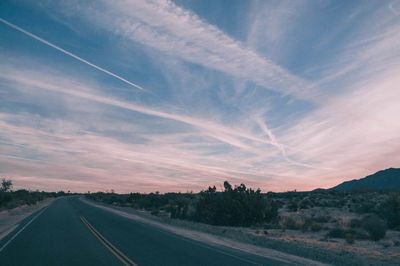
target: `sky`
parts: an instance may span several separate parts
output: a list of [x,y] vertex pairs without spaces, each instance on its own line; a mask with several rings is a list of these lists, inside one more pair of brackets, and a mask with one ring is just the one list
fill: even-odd
[[296,1],[176,0],[98,0],[78,1],[26,0],[14,1],[2,0],[0,4],[0,176],[13,179],[14,189],[23,188],[51,191],[68,190],[77,192],[114,190],[119,193],[138,192],[200,191],[213,184],[220,190],[224,181],[269,191],[307,190],[332,187],[343,181],[360,178],[386,168],[400,166],[400,1],[358,1],[300,0]]

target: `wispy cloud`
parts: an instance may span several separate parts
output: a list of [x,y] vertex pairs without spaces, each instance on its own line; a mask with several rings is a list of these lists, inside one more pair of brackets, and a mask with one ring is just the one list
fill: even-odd
[[[81,134],[82,126],[78,124],[64,122],[64,126],[60,128],[58,121],[41,119],[41,130],[21,125],[15,125],[9,122],[1,122],[1,134],[7,141],[8,151],[3,150],[4,144],[0,143],[3,152],[14,155],[1,155],[2,170],[7,172],[15,177],[40,176],[44,179],[64,180],[64,187],[74,186],[75,180],[83,182],[90,188],[113,184],[113,188],[123,192],[150,182],[154,186],[154,178],[158,176],[158,190],[168,190],[179,189],[179,183],[190,189],[207,185],[211,175],[218,182],[228,179],[238,182],[243,182],[242,176],[257,176],[257,172],[240,169],[240,164],[232,165],[233,161],[212,156],[203,157],[196,151],[186,150],[163,141],[163,137],[147,135],[148,142],[144,144],[135,144],[119,141],[109,137],[105,137],[88,132]],[[36,118],[29,115],[17,116],[1,114],[1,120],[9,120],[23,122],[23,120],[31,120]],[[128,189],[126,184],[132,184]],[[251,179],[246,183],[253,183]],[[69,184],[68,179],[74,182]],[[175,138],[174,141],[182,142]]]
[[86,99],[86,100],[93,101],[133,111],[152,116],[173,120],[184,123],[199,129],[204,133],[214,138],[236,147],[247,150],[251,152],[256,152],[256,150],[252,148],[240,139],[261,143],[276,146],[275,142],[242,130],[238,128],[230,128],[214,122],[200,119],[193,117],[156,110],[144,106],[115,99],[97,94],[86,92],[89,91],[93,91],[93,89],[87,89],[86,91],[70,89],[68,78],[63,79],[64,83],[60,84],[60,79],[55,79],[41,75],[37,73],[22,70],[23,76],[20,70],[2,68],[2,72],[0,73],[0,77],[4,79],[14,81],[32,88],[44,89],[73,96]]
[[201,65],[207,68],[217,70],[237,78],[251,81],[267,89],[280,92],[285,95],[291,95],[297,97],[311,99],[315,96],[316,91],[311,91],[309,82],[297,76],[267,58],[259,55],[224,33],[215,26],[206,23],[193,13],[178,6],[171,1],[164,1],[138,0],[136,1],[103,1],[103,5],[75,5],[69,4],[68,8],[73,10],[66,11],[69,15],[73,13],[80,14],[89,22],[98,27],[106,29],[135,43],[140,43],[146,46],[193,63]]
[[291,153],[296,155],[303,160],[322,167],[332,168],[330,171],[310,170],[307,175],[316,177],[321,175],[331,178],[334,183],[344,179],[356,178],[378,170],[399,165],[400,158],[397,154],[400,150],[400,123],[396,116],[400,111],[400,106],[398,102],[400,95],[398,88],[400,81],[397,68],[387,73],[376,76],[372,76],[361,83],[355,84],[351,91],[342,95],[333,98],[317,111],[311,114],[288,131],[281,138],[288,146]]
[[[241,182],[267,190],[309,189],[332,186],[346,179],[357,178],[383,168],[397,166],[400,161],[399,89],[400,51],[399,17],[394,11],[397,7],[394,2],[378,6],[373,2],[363,5],[346,5],[307,1],[293,3],[289,1],[255,2],[250,14],[243,19],[250,29],[246,44],[236,40],[215,25],[209,24],[207,19],[170,1],[119,1],[91,2],[45,2],[50,19],[71,26],[73,33],[65,30],[66,49],[91,58],[101,57],[111,69],[121,69],[126,80],[50,42],[58,43],[57,35],[46,30],[49,23],[28,24],[11,16],[1,22],[33,38],[22,45],[21,55],[6,46],[15,39],[3,43],[0,67],[0,172],[16,178],[16,184],[62,189],[93,190],[115,189],[120,192],[139,191],[197,190],[228,180],[237,183]],[[78,70],[66,60],[61,62],[45,53],[52,48],[116,78],[105,82],[102,77]],[[154,93],[133,94],[117,87],[120,81],[138,81]],[[49,47],[39,51],[28,46],[36,40]],[[86,41],[97,46],[87,48]],[[17,21],[21,28],[7,21]]]
[[[267,180],[265,173],[252,170],[252,165],[255,161],[262,162],[276,155],[276,149],[271,149],[267,152],[268,147],[274,147],[274,142],[260,135],[254,134],[244,128],[233,128],[212,122],[193,117],[156,110],[140,105],[123,101],[105,96],[91,88],[83,88],[79,91],[70,88],[80,83],[69,77],[63,77],[62,73],[45,75],[48,71],[34,71],[18,68],[7,68],[3,66],[1,70],[0,78],[7,81],[23,93],[33,91],[37,94],[47,91],[59,93],[64,99],[70,97],[82,99],[102,105],[107,105],[189,125],[193,128],[188,133],[181,135],[168,134],[156,135],[152,133],[137,135],[145,140],[144,144],[134,144],[127,142],[120,142],[114,137],[102,137],[92,131],[85,130],[82,124],[73,126],[71,133],[56,134],[58,126],[65,132],[67,128],[65,123],[61,125],[55,121],[47,121],[39,116],[41,126],[55,124],[47,130],[38,130],[27,126],[22,127],[3,122],[4,136],[10,138],[6,141],[13,143],[18,143],[22,142],[18,149],[22,151],[21,158],[25,158],[31,152],[23,146],[28,143],[30,148],[35,150],[33,157],[39,155],[39,162],[48,158],[57,158],[57,164],[46,162],[48,169],[54,168],[54,172],[49,174],[52,178],[56,178],[55,169],[68,167],[65,163],[72,154],[74,158],[70,163],[80,165],[84,162],[98,169],[107,169],[105,174],[97,171],[92,173],[85,167],[75,173],[66,170],[66,175],[81,176],[82,181],[88,174],[90,182],[101,182],[93,176],[110,176],[115,159],[119,161],[116,172],[121,173],[121,162],[125,162],[130,170],[133,166],[144,169],[138,176],[147,176],[161,166],[163,173],[170,171],[176,174],[178,179],[189,175],[191,180],[201,176],[206,180],[210,175],[219,180],[227,179],[243,181],[242,177],[246,176],[247,183],[253,183],[259,179]],[[221,143],[228,146],[218,153],[213,155]],[[114,129],[118,125],[117,121],[110,122],[106,127]],[[35,120],[35,117],[26,117],[21,123],[26,126],[27,121]],[[16,117],[2,116],[3,120],[15,121]],[[169,184],[165,189],[174,187],[176,180]],[[234,163],[239,158],[246,158],[240,163]],[[130,128],[129,133],[134,134],[134,128]],[[83,112],[72,107],[71,111]],[[190,138],[199,139],[191,143]],[[193,181],[187,180],[194,188]],[[103,158],[99,159],[98,154],[102,154]],[[33,172],[29,169],[25,174]],[[231,152],[229,147],[235,147]],[[124,174],[124,179],[130,179]],[[146,130],[152,132],[151,127]],[[16,153],[15,148],[11,153]],[[163,177],[168,180],[168,175]],[[38,172],[44,169],[40,168]]]

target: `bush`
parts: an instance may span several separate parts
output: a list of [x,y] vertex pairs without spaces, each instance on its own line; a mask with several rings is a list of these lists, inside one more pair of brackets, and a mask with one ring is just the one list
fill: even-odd
[[299,207],[302,209],[309,209],[307,208],[312,207],[313,204],[312,203],[309,199],[304,199],[300,202]]
[[3,209],[10,209],[23,205],[27,204],[28,205],[33,205],[42,200],[48,197],[54,197],[55,195],[54,193],[34,191],[30,191],[22,189],[15,191],[0,192],[0,210]]
[[356,206],[356,212],[360,214],[368,213],[372,213],[374,209],[375,205],[373,202],[366,201],[362,203]]
[[353,244],[355,241],[356,236],[354,234],[350,233],[346,233],[345,236],[346,242],[349,244]]
[[0,207],[5,205],[10,201],[12,200],[11,194],[6,192],[0,192]]
[[314,218],[313,220],[318,223],[326,223],[330,221],[331,217],[332,216],[327,215],[329,216],[319,216]]
[[278,211],[278,204],[262,195],[260,190],[254,191],[253,189],[249,189],[243,184],[237,186],[233,189],[229,183],[224,182],[225,191],[221,192],[216,192],[216,187],[210,187],[206,190],[199,193],[199,199],[196,206],[195,216],[195,220],[205,223],[214,225],[247,226],[261,224],[271,221],[277,217]]
[[293,212],[297,211],[299,207],[297,203],[294,201],[292,201],[288,204],[287,209],[292,212]]
[[346,241],[350,244],[352,244],[353,243],[355,239],[361,239],[365,240],[370,238],[370,236],[365,233],[361,230],[357,230],[351,229],[348,230],[340,228],[333,228],[328,232],[327,237],[334,238],[341,238],[346,239]]
[[327,236],[331,238],[344,238],[346,234],[346,230],[344,230],[340,228],[335,228],[331,229],[328,233]]
[[385,236],[387,228],[386,223],[381,219],[375,215],[369,215],[364,218],[362,222],[362,226],[369,234],[371,239],[375,241],[381,239]]
[[300,228],[303,233],[307,231],[310,227],[311,229],[312,224],[313,224],[311,219],[309,218],[305,218],[301,224]]
[[356,220],[355,218],[351,220],[349,226],[350,224],[350,227],[354,229],[355,228],[360,228],[362,224],[361,220],[357,219]]
[[393,194],[389,196],[389,197],[386,201],[382,203],[379,207],[378,215],[386,221],[389,228],[398,229],[400,229],[400,202],[399,195],[395,194]]
[[311,226],[311,231],[316,232],[320,231],[323,227],[322,224],[318,223],[313,223]]
[[295,230],[299,229],[297,223],[293,218],[285,216],[281,217],[280,218],[280,226],[282,230],[282,231],[286,231],[286,229]]

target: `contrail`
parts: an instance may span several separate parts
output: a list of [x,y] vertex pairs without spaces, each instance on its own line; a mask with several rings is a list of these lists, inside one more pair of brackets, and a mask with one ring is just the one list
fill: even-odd
[[288,157],[285,149],[283,145],[277,141],[275,136],[264,121],[259,117],[255,119],[255,120],[259,126],[269,138],[270,140],[270,144],[274,146],[279,150],[283,157],[287,162],[292,164],[310,168],[319,169],[324,169],[326,168],[322,168],[311,166],[313,165],[298,162],[293,160]]
[[1,18],[0,17],[0,21],[9,26],[33,38],[49,46],[58,50],[63,53],[72,57],[92,67],[118,79],[126,83],[143,91],[147,91],[145,89],[140,86],[133,83],[109,71],[90,62],[78,56],[59,47],[43,39],[38,36],[27,31],[7,21]]

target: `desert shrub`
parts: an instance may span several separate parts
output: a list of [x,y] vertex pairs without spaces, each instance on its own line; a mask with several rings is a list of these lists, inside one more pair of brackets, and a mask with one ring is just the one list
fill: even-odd
[[361,230],[347,229],[337,227],[332,229],[331,229],[326,236],[332,238],[344,238],[350,245],[349,241],[351,242],[352,240],[358,239],[363,240],[370,239],[370,236],[365,233]]
[[0,192],[0,209],[10,209],[23,205],[32,205],[37,203],[37,202],[49,197],[54,197],[57,195],[54,193],[34,191],[30,191],[22,189],[19,190],[15,191]]
[[155,216],[159,215],[160,212],[159,209],[154,209],[151,211],[151,215],[155,215]]
[[361,240],[366,240],[370,239],[370,237],[368,233],[363,230],[357,230],[353,231],[352,229],[352,232],[354,232],[355,238]]
[[280,222],[281,228],[284,232],[287,229],[293,230],[297,230],[299,228],[297,222],[291,217],[284,216],[280,218]]
[[5,206],[6,209],[12,209],[25,204],[25,202],[21,201],[16,201],[12,200],[12,201],[7,202]]
[[355,210],[356,212],[361,214],[368,213],[372,213],[374,210],[375,204],[373,202],[365,201],[364,202],[358,205],[357,205]]
[[188,211],[189,207],[189,201],[183,196],[179,196],[171,199],[170,198],[169,205],[169,206],[167,210],[170,212],[172,218],[184,219],[187,218]]
[[355,234],[350,233],[346,233],[345,235],[345,239],[348,244],[353,244],[355,242],[355,238],[356,238]]
[[7,192],[0,192],[0,207],[3,206],[4,206],[9,202],[12,200],[11,194]]
[[310,227],[311,229],[311,227],[313,223],[311,219],[309,218],[304,218],[304,220],[300,223],[298,227],[302,232],[306,232]]
[[12,194],[9,192],[8,191],[10,190],[12,186],[12,181],[10,180],[6,180],[4,177],[1,181],[0,190],[0,207],[5,206],[12,200]]
[[383,219],[387,222],[388,227],[394,229],[400,229],[400,199],[398,194],[391,194],[386,201],[385,201],[379,206],[377,214]]
[[326,223],[330,221],[331,220],[331,216],[327,215],[329,216],[322,216],[314,217],[314,221],[318,223]]
[[328,233],[327,236],[333,238],[344,238],[346,233],[346,230],[345,230],[341,228],[335,228],[331,229]]
[[216,192],[216,187],[210,187],[206,190],[199,193],[199,198],[196,206],[195,219],[200,222],[216,225],[248,226],[252,225],[261,224],[268,222],[277,217],[278,211],[278,206],[274,201],[265,197],[258,188],[255,192],[253,189],[249,189],[243,184],[237,186],[233,189],[229,183],[225,181],[224,185],[225,189],[223,192]]
[[292,201],[288,204],[287,209],[292,212],[293,212],[297,211],[299,207],[297,203],[294,201]]
[[323,227],[322,224],[318,223],[312,223],[311,228],[310,226],[311,231],[316,232],[320,231]]
[[349,224],[350,228],[360,228],[362,224],[361,220],[354,218],[352,219],[351,219]]
[[303,209],[309,209],[307,208],[312,207],[312,203],[309,199],[305,199],[301,201],[299,205],[300,208]]
[[385,222],[381,219],[375,215],[370,215],[365,217],[362,221],[362,226],[369,234],[371,239],[375,241],[381,239],[385,236],[387,228]]
[[129,206],[138,209],[143,209],[148,211],[154,215],[159,215],[161,210],[169,212],[171,218],[187,219],[189,211],[193,212],[191,209],[193,204],[191,203],[194,199],[194,195],[191,193],[170,193],[160,194],[159,192],[146,194],[138,193],[123,194],[109,193],[98,192],[96,193],[91,193],[86,195],[87,198],[97,201],[120,206]]

